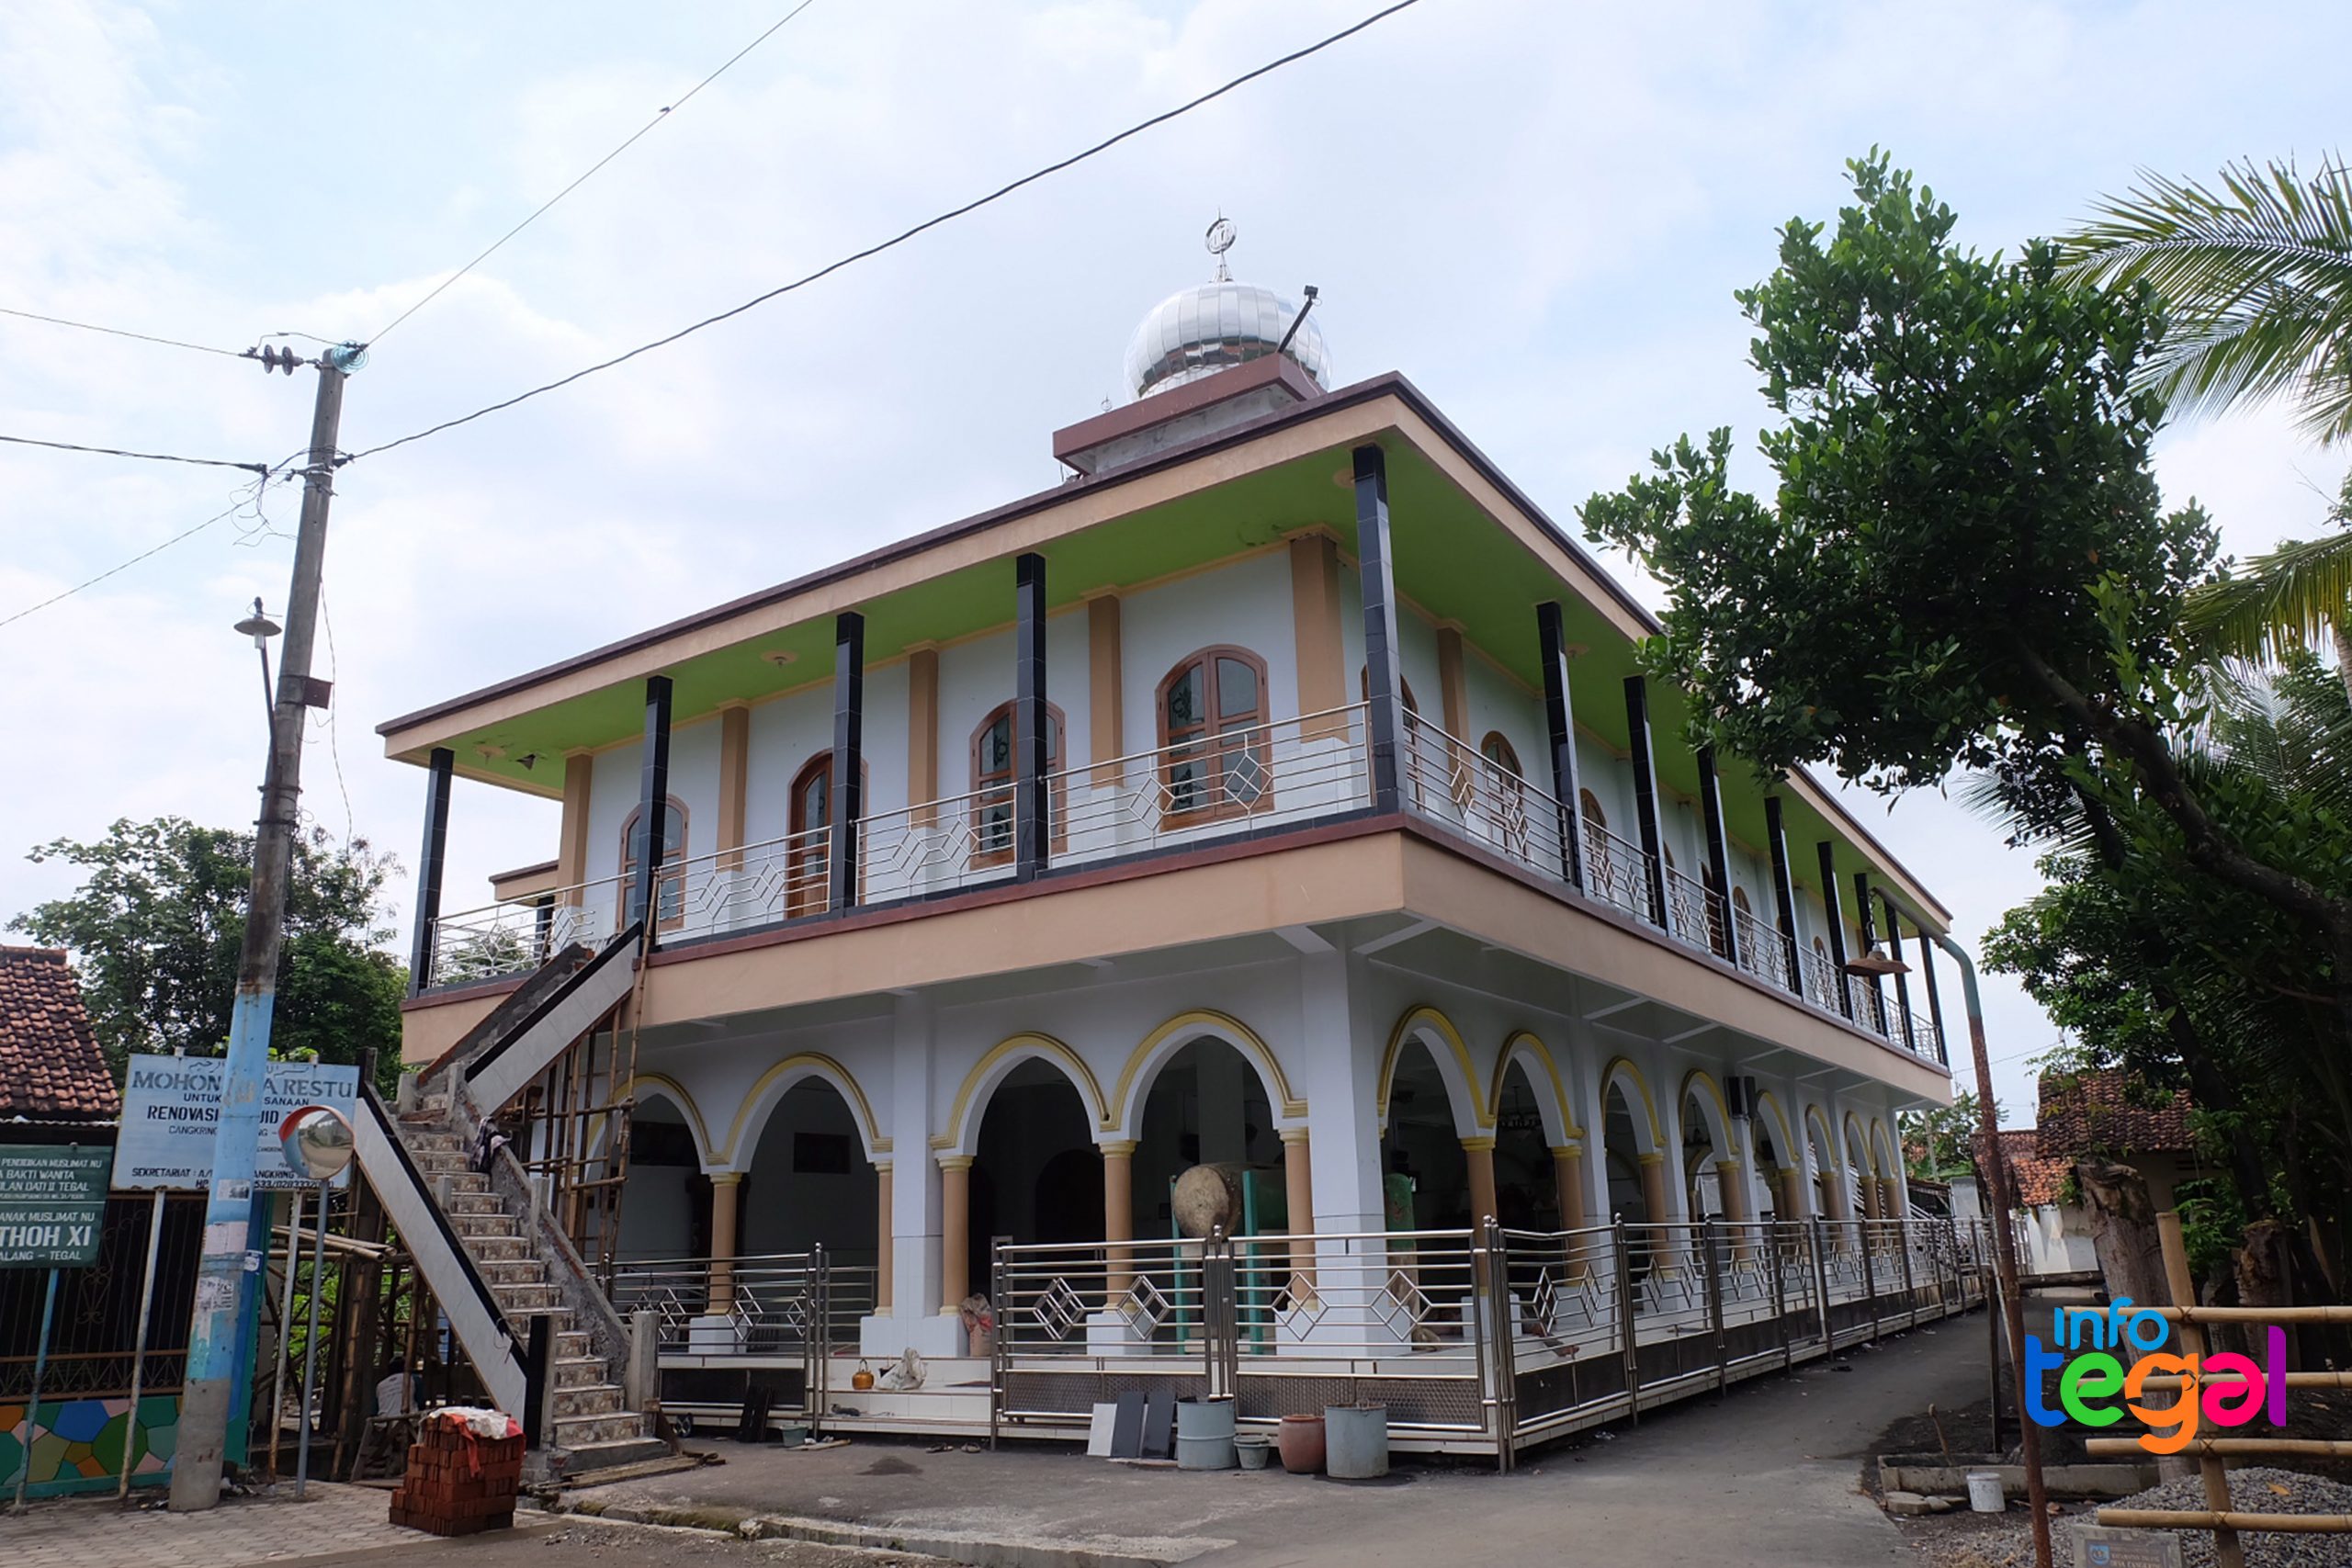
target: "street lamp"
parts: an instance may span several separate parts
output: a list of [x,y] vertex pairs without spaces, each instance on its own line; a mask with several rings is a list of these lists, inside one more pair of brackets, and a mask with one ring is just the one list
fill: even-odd
[[253,614],[234,624],[233,630],[251,638],[259,657],[264,687],[266,717],[274,716],[275,698],[271,682],[267,645],[268,639],[279,634],[282,628],[264,613],[262,600],[257,596],[253,600]]
[[1847,975],[1874,978],[1909,973],[1911,966],[1900,958],[1883,953],[1874,944],[1849,959],[1842,966]]

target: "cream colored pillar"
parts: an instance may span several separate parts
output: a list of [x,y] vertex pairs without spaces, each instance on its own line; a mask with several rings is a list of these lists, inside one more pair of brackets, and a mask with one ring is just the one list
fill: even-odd
[[1589,1224],[1583,1169],[1583,1155],[1580,1144],[1572,1142],[1552,1147],[1558,1201],[1563,1230],[1583,1229]]
[[1313,1219],[1309,1129],[1304,1126],[1281,1129],[1280,1137],[1283,1146],[1286,1227],[1293,1236],[1291,1262],[1294,1284],[1302,1302],[1314,1284]]
[[1781,1198],[1777,1218],[1782,1222],[1798,1223],[1806,1220],[1810,1213],[1804,1170],[1801,1165],[1781,1166],[1778,1173],[1781,1183]]
[[1108,1141],[1098,1145],[1102,1158],[1106,1250],[1105,1306],[1115,1307],[1133,1284],[1133,1248],[1126,1245],[1134,1239],[1132,1196],[1132,1157],[1138,1145],[1135,1140]]
[[1863,1209],[1863,1218],[1868,1221],[1875,1221],[1883,1217],[1882,1206],[1882,1179],[1867,1172],[1860,1176],[1858,1182],[1860,1191]]
[[937,1158],[941,1172],[942,1279],[942,1314],[956,1315],[968,1293],[969,1173],[975,1158],[969,1156],[942,1155]]
[[893,1299],[894,1274],[893,1176],[891,1161],[876,1161],[878,1222],[876,1281],[874,1311],[888,1314]]
[[1665,1173],[1665,1156],[1658,1153],[1643,1153],[1635,1157],[1648,1220],[1647,1233],[1652,1269],[1666,1270],[1673,1267],[1674,1252],[1670,1224],[1671,1212],[1668,1204]]
[[1730,1234],[1732,1257],[1736,1260],[1745,1260],[1754,1254],[1754,1240],[1747,1224],[1749,1218],[1749,1200],[1743,1166],[1739,1160],[1720,1158],[1714,1162],[1718,1181],[1723,1220]]
[[710,1257],[706,1312],[713,1316],[731,1312],[740,1194],[742,1173],[725,1172],[713,1174],[710,1232]]
[[1880,1201],[1881,1217],[1891,1220],[1898,1220],[1904,1217],[1905,1190],[1902,1179],[1894,1177],[1880,1178]]

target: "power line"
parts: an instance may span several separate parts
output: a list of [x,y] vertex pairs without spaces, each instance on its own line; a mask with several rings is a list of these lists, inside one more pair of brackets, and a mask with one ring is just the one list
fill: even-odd
[[808,8],[815,0],[803,0],[673,103],[662,107],[654,117],[597,162],[380,330],[369,342],[375,344],[433,300],[672,115],[678,108]]
[[246,357],[243,352],[100,325],[11,308],[0,307],[0,314],[184,349],[232,357]]
[[0,630],[81,592],[235,514],[257,498],[267,479],[256,481],[229,507],[104,571],[58,593],[0,620]]
[[377,455],[477,420],[616,367],[646,353],[668,345],[901,244],[927,231],[994,203],[1024,187],[1089,160],[1137,135],[1179,118],[1272,72],[1319,52],[1419,2],[1400,0],[1320,40],[1270,62],[1183,104],[1139,122],[1081,151],[1020,177],[986,195],[923,220],[888,239],[846,255],[809,274],[684,328],[559,379],[341,459],[345,463]]
[[271,471],[268,467],[261,464],[126,450],[109,447],[88,446],[0,434],[0,442],[23,445],[96,455],[107,455],[136,459],[233,468],[266,477]]

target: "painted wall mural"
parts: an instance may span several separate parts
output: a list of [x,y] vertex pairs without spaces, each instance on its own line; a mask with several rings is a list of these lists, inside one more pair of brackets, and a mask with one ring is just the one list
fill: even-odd
[[153,1483],[167,1478],[176,1444],[179,1395],[169,1393],[141,1397],[135,1428],[130,1419],[128,1397],[43,1399],[28,1427],[24,1402],[0,1404],[0,1493],[12,1493],[29,1448],[28,1495],[40,1496],[107,1489],[116,1484],[128,1444],[133,1485]]

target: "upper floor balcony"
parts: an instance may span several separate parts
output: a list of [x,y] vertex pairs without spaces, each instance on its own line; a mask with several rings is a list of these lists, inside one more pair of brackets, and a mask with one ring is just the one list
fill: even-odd
[[[1605,825],[1589,797],[1577,814],[1525,772],[1507,743],[1476,745],[1408,709],[1396,741],[1396,808],[1447,843],[1539,882],[1561,899],[1611,909],[1637,922],[1652,938],[1734,966],[1808,1008],[1842,1020],[1939,1065],[1949,1066],[1937,1022],[1885,997],[1874,977],[1847,973],[1824,944],[1804,945],[1784,880],[1779,916],[1759,918],[1739,886],[1727,900],[1711,874],[1697,878]],[[1372,706],[1363,702],[1284,719],[1203,731],[1166,746],[1043,774],[1044,865],[1053,871],[1121,864],[1238,840],[1266,841],[1380,812]],[[823,925],[877,909],[902,908],[1033,874],[1018,857],[1022,785],[1010,780],[977,790],[704,854],[665,857],[650,883],[654,946],[676,954],[707,943]],[[421,990],[471,986],[525,974],[572,943],[601,944],[625,927],[640,896],[634,864],[614,874],[433,919],[415,979]]]

